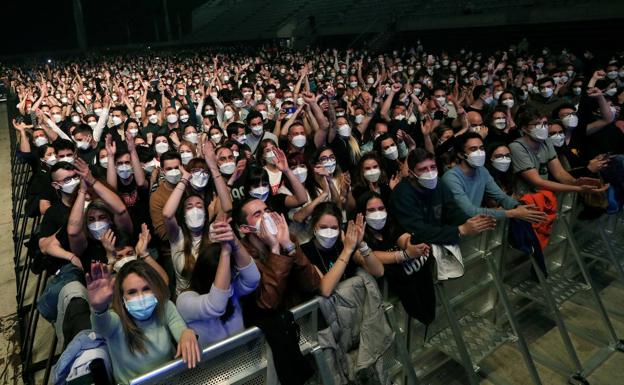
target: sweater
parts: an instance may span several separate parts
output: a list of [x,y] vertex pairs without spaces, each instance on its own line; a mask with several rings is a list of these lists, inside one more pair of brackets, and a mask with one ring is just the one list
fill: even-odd
[[[181,316],[199,337],[199,342],[202,347],[222,340],[244,330],[242,313],[239,298],[254,291],[258,285],[260,278],[260,274],[256,265],[253,260],[249,265],[238,269],[238,273],[234,276],[228,291],[217,288],[213,285],[208,293],[201,295],[194,291],[184,291],[178,296],[176,304]],[[234,310],[230,318],[224,321],[219,318],[225,313],[227,302],[231,297]]]
[[144,341],[145,353],[132,353],[126,341],[126,336],[119,317],[112,309],[100,314],[92,312],[91,321],[95,331],[105,338],[112,363],[114,376],[116,383],[127,384],[133,379],[162,365],[173,359],[176,349],[172,339],[178,342],[182,333],[187,327],[173,303],[168,300],[160,306],[165,306],[163,322],[159,322],[156,315],[156,309],[151,318],[144,321],[134,320],[135,324],[140,327],[144,335]]
[[450,193],[443,184],[439,184],[434,190],[428,190],[415,185],[410,178],[403,178],[395,188],[392,193],[390,209],[392,214],[403,228],[412,235],[412,243],[458,244],[460,236],[458,226],[464,223],[469,217],[458,209]]
[[504,193],[491,176],[486,168],[482,167],[475,168],[473,176],[469,176],[464,173],[459,165],[457,165],[445,173],[442,179],[442,182],[452,195],[457,205],[464,213],[470,217],[480,214],[492,216],[498,219],[506,219],[505,210],[485,208],[481,206],[485,194],[496,202],[505,209],[511,209],[517,206],[518,202]]

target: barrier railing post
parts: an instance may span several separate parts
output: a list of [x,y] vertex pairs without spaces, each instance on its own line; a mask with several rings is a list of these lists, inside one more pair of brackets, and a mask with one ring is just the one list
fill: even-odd
[[[387,319],[392,329],[395,333],[395,342],[398,354],[403,368],[402,368],[407,378],[409,385],[420,385],[420,381],[419,381],[414,368],[411,362],[406,344],[406,339],[409,338],[406,330],[405,336],[403,336],[398,325],[394,312],[394,305],[390,304],[387,304],[384,309]],[[408,324],[409,322],[409,315],[408,317]]]
[[475,372],[479,368],[473,365],[473,364],[462,334],[458,322],[447,295],[442,281],[438,281],[435,285],[436,294],[442,304],[444,310],[457,346],[457,347],[462,363],[467,374],[471,385],[478,385],[479,383]]

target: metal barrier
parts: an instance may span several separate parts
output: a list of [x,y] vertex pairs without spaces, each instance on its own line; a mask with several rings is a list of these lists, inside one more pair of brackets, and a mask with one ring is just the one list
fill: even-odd
[[[261,329],[253,327],[227,339],[206,347],[202,352],[201,361],[196,368],[189,370],[181,359],[169,363],[164,366],[139,377],[131,381],[131,385],[145,385],[172,384],[181,385],[210,384],[237,384],[258,385],[267,383],[270,362],[267,358],[268,347]],[[300,345],[303,354],[311,353],[314,358],[322,385],[328,385],[332,384],[331,378],[327,364],[318,345],[317,322],[319,304],[318,299],[314,299],[292,309],[293,315],[301,330]]]

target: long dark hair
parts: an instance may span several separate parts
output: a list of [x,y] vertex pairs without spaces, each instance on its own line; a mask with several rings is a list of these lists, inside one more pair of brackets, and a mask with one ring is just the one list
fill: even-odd
[[[189,281],[189,286],[187,290],[191,290],[196,292],[201,295],[209,293],[213,283],[214,283],[219,262],[221,249],[221,243],[213,243],[200,250],[197,260]],[[226,322],[232,316],[235,309],[231,297],[229,297],[224,314],[219,317],[222,322]],[[230,269],[232,269],[232,265],[231,263]]]
[[206,212],[201,243],[198,252],[198,256],[202,248],[203,248],[209,243],[208,239],[209,225],[206,202],[203,196],[195,193],[192,193],[183,198],[182,203],[178,208],[177,218],[178,224],[182,232],[184,239],[183,245],[184,259],[184,267],[181,273],[183,277],[188,278],[192,273],[196,262],[192,252],[193,245],[191,232],[189,228],[187,227],[185,219],[185,202],[192,197],[199,197],[204,203],[204,209]]
[[162,323],[164,316],[166,305],[169,300],[170,294],[167,286],[157,271],[143,260],[135,260],[125,264],[117,274],[114,286],[114,291],[112,303],[112,308],[119,317],[124,332],[127,345],[132,353],[148,353],[144,345],[146,338],[142,329],[135,323],[134,319],[128,312],[124,304],[123,297],[123,282],[129,275],[134,273],[146,281],[158,301],[155,310],[158,322]]

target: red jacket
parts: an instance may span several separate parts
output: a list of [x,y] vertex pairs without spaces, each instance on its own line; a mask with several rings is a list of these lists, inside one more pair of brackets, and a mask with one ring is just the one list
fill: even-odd
[[527,194],[520,199],[524,204],[537,206],[542,211],[547,214],[547,220],[539,223],[532,224],[532,226],[535,231],[543,251],[545,250],[552,232],[552,227],[557,214],[557,210],[558,206],[556,197],[551,191],[545,190],[539,190],[537,193]]

